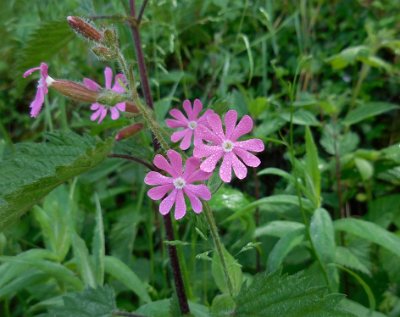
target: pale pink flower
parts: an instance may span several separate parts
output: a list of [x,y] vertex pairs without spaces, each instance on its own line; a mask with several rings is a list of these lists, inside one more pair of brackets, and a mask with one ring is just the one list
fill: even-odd
[[195,146],[193,155],[198,158],[207,158],[200,164],[200,169],[206,172],[211,172],[215,169],[218,162],[222,159],[222,163],[219,172],[221,179],[225,182],[230,182],[232,177],[232,168],[239,179],[245,178],[247,174],[247,170],[246,165],[250,167],[256,167],[260,165],[260,160],[250,152],[262,152],[264,149],[264,144],[262,140],[258,139],[251,139],[243,141],[238,141],[238,138],[250,132],[253,127],[253,121],[250,116],[245,115],[236,126],[238,112],[231,110],[226,113],[224,120],[225,124],[225,134],[223,130],[221,119],[218,114],[210,114],[207,118],[210,129],[202,126],[201,131],[203,140],[208,141],[208,144],[200,144]]
[[[118,111],[125,111],[126,107],[126,103],[122,102],[118,103],[111,107],[96,102],[91,105],[91,109],[95,112],[90,116],[91,121],[96,121],[98,118],[98,123],[101,123],[106,116],[108,109],[110,109],[112,121],[118,119],[120,115]],[[105,78],[105,88],[110,89],[115,92],[121,94],[125,93],[125,88],[119,82],[126,83],[126,77],[122,74],[116,74],[114,81],[114,85],[112,86],[113,75],[112,68],[106,67],[104,72]],[[102,87],[93,80],[88,78],[84,78],[84,85],[89,89],[93,91],[101,91]]]
[[201,144],[201,138],[199,132],[199,126],[205,125],[208,126],[206,117],[214,111],[210,110],[206,110],[204,114],[200,116],[199,115],[203,108],[202,102],[198,99],[195,99],[192,108],[190,100],[185,100],[183,103],[183,107],[185,111],[186,117],[179,109],[172,109],[169,114],[175,119],[167,119],[166,122],[167,126],[171,128],[182,128],[184,129],[174,132],[171,136],[171,142],[179,142],[181,139],[180,148],[183,150],[187,150],[190,146],[192,141],[192,137],[194,134],[194,144]]
[[26,71],[23,75],[24,79],[31,74],[36,71],[40,71],[40,78],[38,82],[37,91],[34,100],[30,103],[31,113],[30,111],[31,117],[37,117],[41,110],[44,102],[45,96],[48,92],[48,88],[54,81],[48,74],[48,65],[42,62],[39,67],[32,68]]
[[148,196],[154,200],[159,200],[166,196],[160,203],[159,210],[162,215],[168,214],[175,203],[175,219],[181,219],[186,213],[185,194],[189,199],[190,203],[195,213],[200,213],[202,210],[202,204],[200,199],[207,200],[211,200],[211,193],[207,186],[203,184],[192,184],[206,180],[211,176],[211,173],[207,173],[199,169],[200,163],[199,159],[192,157],[187,159],[185,167],[183,167],[182,157],[179,153],[173,150],[168,150],[167,154],[169,161],[160,154],[156,155],[153,162],[156,167],[171,176],[164,176],[158,172],[152,171],[147,174],[144,181],[148,185],[157,185],[148,191]]

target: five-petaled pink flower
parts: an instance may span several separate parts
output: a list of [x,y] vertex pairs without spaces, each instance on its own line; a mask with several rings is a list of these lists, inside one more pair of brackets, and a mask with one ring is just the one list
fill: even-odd
[[41,63],[39,67],[32,68],[26,71],[23,75],[24,79],[31,74],[36,71],[40,71],[40,78],[38,82],[37,90],[36,95],[30,106],[31,110],[31,117],[37,117],[41,110],[44,102],[45,95],[48,94],[48,88],[54,80],[48,75],[48,65],[45,63]]
[[182,150],[186,150],[190,147],[193,134],[194,136],[194,145],[201,143],[201,137],[199,133],[199,127],[203,125],[207,126],[207,116],[214,112],[211,110],[206,110],[204,114],[199,117],[199,115],[203,108],[201,101],[199,99],[195,99],[192,108],[190,100],[185,100],[183,103],[183,107],[186,113],[187,117],[178,109],[171,109],[170,114],[174,119],[167,119],[166,122],[167,126],[171,128],[183,128],[183,130],[178,131],[174,132],[171,136],[171,142],[179,142],[181,139],[180,147]]
[[175,203],[175,219],[181,219],[186,213],[186,205],[184,196],[186,195],[189,199],[194,212],[199,213],[202,211],[202,204],[199,198],[206,200],[210,200],[211,194],[207,186],[203,184],[193,184],[193,183],[206,180],[212,175],[199,169],[200,163],[199,159],[192,157],[186,160],[185,168],[183,166],[181,154],[173,150],[168,150],[167,154],[169,161],[160,154],[156,155],[153,162],[156,167],[170,175],[171,177],[166,176],[154,171],[149,172],[146,176],[144,182],[149,185],[157,185],[148,191],[148,196],[154,200],[160,200],[168,193],[167,197],[163,199],[159,206],[159,210],[162,215],[168,214]]
[[[92,122],[98,119],[98,123],[101,123],[107,114],[108,108],[110,108],[111,116],[112,120],[118,119],[120,115],[118,111],[125,111],[126,107],[126,103],[122,102],[118,103],[111,107],[96,102],[91,105],[91,110],[95,111],[90,118]],[[110,89],[115,92],[121,94],[125,93],[125,89],[120,83],[126,84],[126,77],[122,74],[117,74],[114,79],[115,81],[113,87],[112,85],[113,73],[110,67],[106,67],[104,72],[105,76],[105,88]],[[99,91],[103,88],[94,81],[88,78],[84,78],[84,85],[89,89],[93,91]]]
[[253,127],[253,121],[250,116],[245,115],[236,126],[238,112],[231,110],[226,113],[224,120],[225,124],[225,134],[223,130],[221,119],[217,114],[210,114],[207,118],[210,129],[203,127],[201,129],[202,138],[210,143],[204,144],[196,145],[194,149],[193,155],[198,158],[207,158],[200,164],[200,169],[206,172],[212,172],[216,167],[219,160],[223,158],[219,173],[221,179],[225,182],[230,182],[232,177],[232,168],[239,179],[245,178],[247,174],[247,170],[246,166],[255,167],[259,166],[260,160],[250,152],[262,152],[264,149],[263,141],[259,139],[251,139],[243,141],[236,141],[242,136],[250,132]]

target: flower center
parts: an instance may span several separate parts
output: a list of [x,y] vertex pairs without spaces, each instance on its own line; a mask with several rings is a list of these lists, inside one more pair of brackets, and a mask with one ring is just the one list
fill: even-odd
[[173,183],[176,189],[183,189],[185,187],[186,183],[186,181],[181,177],[179,177],[175,179],[174,178]]
[[197,126],[197,122],[195,121],[190,121],[188,124],[189,129],[194,130]]
[[225,152],[231,152],[233,150],[234,146],[233,142],[229,140],[225,140],[222,144],[222,147]]

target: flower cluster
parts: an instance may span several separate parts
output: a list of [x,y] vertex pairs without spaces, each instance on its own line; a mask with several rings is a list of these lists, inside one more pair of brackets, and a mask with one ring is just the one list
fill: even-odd
[[[114,79],[114,83],[112,86],[113,76],[111,68],[106,67],[104,72],[105,76],[105,88],[103,88],[93,80],[88,78],[84,78],[83,85],[70,81],[54,79],[48,75],[48,65],[42,62],[39,67],[31,68],[24,73],[22,77],[27,77],[36,71],[40,71],[40,77],[38,82],[36,95],[30,106],[32,117],[37,117],[42,109],[45,97],[48,93],[48,88],[51,86],[64,95],[73,99],[86,102],[92,102],[91,108],[94,112],[91,116],[91,120],[101,123],[107,114],[108,110],[110,110],[112,120],[118,119],[120,115],[120,111],[128,111],[127,106],[127,102],[123,101],[123,96],[126,92],[126,77],[122,74],[117,74]],[[104,91],[107,96],[116,96],[117,102],[113,102],[111,106],[97,101],[104,98]],[[130,106],[129,112],[134,112],[138,111]]]
[[212,110],[207,110],[200,116],[203,107],[201,101],[197,98],[192,105],[188,99],[184,101],[183,106],[186,116],[179,109],[171,109],[170,114],[174,119],[166,119],[167,126],[178,130],[171,135],[171,142],[181,142],[179,147],[183,150],[187,150],[193,142],[194,147],[193,156],[187,159],[184,167],[181,155],[171,149],[167,154],[170,163],[161,155],[155,155],[154,164],[158,169],[167,173],[172,177],[165,176],[158,172],[153,171],[148,173],[145,179],[145,184],[158,186],[149,190],[148,195],[153,201],[162,199],[159,210],[162,215],[168,214],[175,203],[175,219],[181,219],[186,213],[185,195],[187,196],[193,209],[197,213],[202,212],[202,205],[199,199],[207,200],[211,199],[211,193],[205,184],[194,185],[193,182],[204,181],[210,177],[220,161],[219,174],[222,181],[227,183],[232,180],[232,170],[239,179],[244,179],[247,175],[247,167],[257,167],[262,162],[252,153],[263,152],[265,143],[259,139],[238,140],[243,136],[251,131],[253,127],[253,121],[250,116],[246,115],[237,123],[238,115],[235,110],[229,110],[224,117],[224,130],[221,117]]

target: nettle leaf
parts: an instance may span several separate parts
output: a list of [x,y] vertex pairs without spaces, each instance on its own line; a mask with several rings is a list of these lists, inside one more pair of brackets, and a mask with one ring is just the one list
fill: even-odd
[[[329,294],[325,287],[314,285],[311,277],[306,275],[302,272],[294,275],[282,275],[278,271],[270,275],[261,274],[255,277],[251,285],[243,287],[238,296],[234,299],[235,305],[229,303],[219,304],[212,308],[213,316],[246,317],[250,316],[255,317],[275,316],[286,317],[312,317],[316,316],[321,317],[352,317],[356,316],[343,310],[339,305],[342,299],[341,294]],[[221,307],[221,313],[217,310]]]
[[105,159],[111,148],[113,140],[100,141],[93,137],[89,136],[80,136],[72,132],[54,133],[48,135],[47,142],[41,143],[23,143],[15,145],[16,151],[5,156],[8,158],[0,162],[0,228],[3,228],[16,220],[41,199],[56,187],[69,179],[81,174],[89,170],[97,165]]
[[28,81],[22,79],[22,73],[32,67],[38,66],[42,62],[49,61],[51,57],[57,53],[67,45],[74,37],[74,33],[70,28],[65,19],[61,21],[50,21],[42,23],[31,35],[18,58],[16,63],[17,67],[17,74],[21,74],[21,76],[17,76],[18,87],[23,87]]
[[90,288],[82,292],[78,292],[70,293],[64,296],[63,297],[63,306],[50,308],[48,313],[40,316],[45,317],[72,317],[70,316],[79,317],[112,317],[114,312],[116,311],[116,304],[114,291],[110,286],[95,288],[97,289]]

